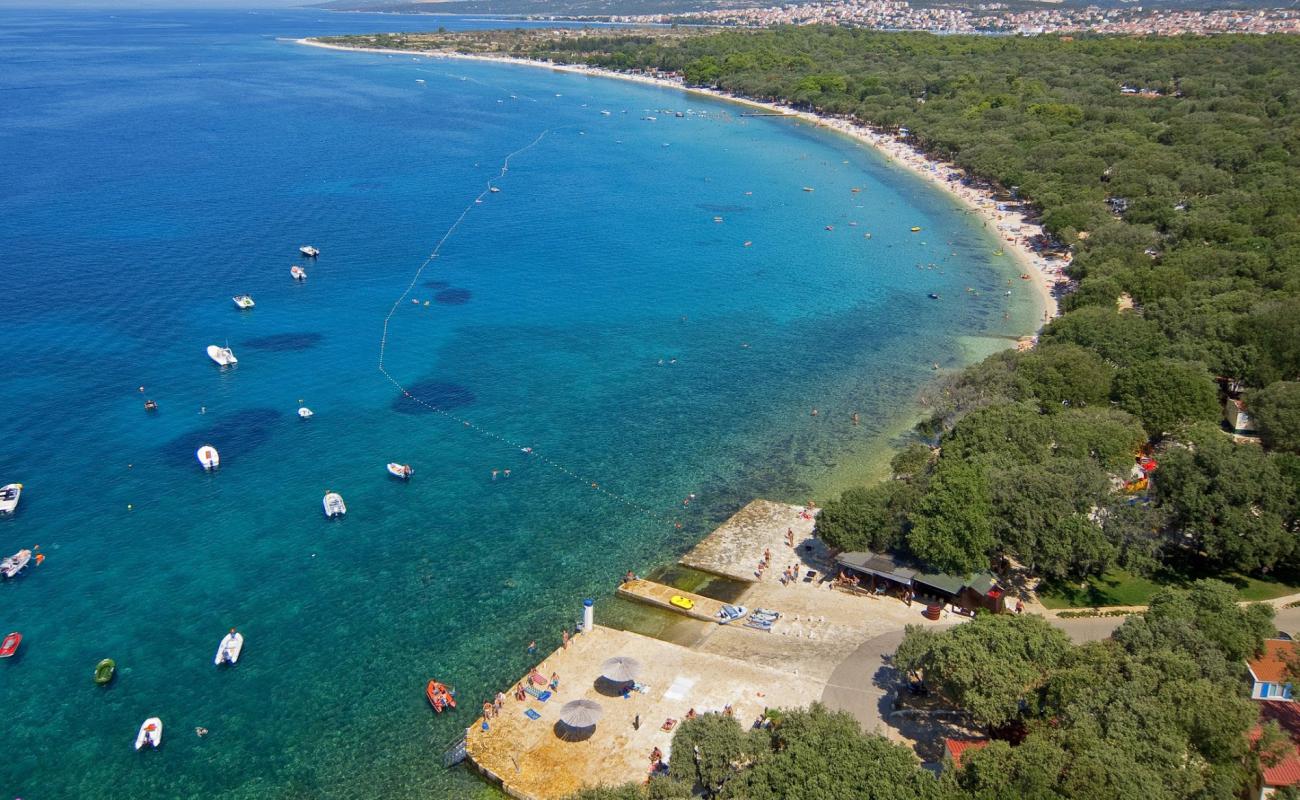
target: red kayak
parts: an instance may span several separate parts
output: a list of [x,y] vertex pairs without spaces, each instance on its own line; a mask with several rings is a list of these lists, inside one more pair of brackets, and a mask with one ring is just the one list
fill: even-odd
[[440,713],[447,708],[455,708],[456,704],[454,696],[454,691],[437,681],[431,680],[426,687],[426,696],[432,706],[436,712]]
[[0,658],[7,658],[14,655],[22,639],[21,633],[17,632],[10,632],[4,639],[0,646]]

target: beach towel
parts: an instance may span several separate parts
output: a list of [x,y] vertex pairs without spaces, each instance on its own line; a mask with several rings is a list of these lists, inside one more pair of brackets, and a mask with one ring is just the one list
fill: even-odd
[[525,692],[534,698],[541,702],[545,702],[552,696],[552,692],[548,690],[544,691],[540,691],[534,687],[530,686],[525,687]]
[[532,709],[527,709],[523,712],[525,716],[532,720],[536,720],[540,719],[540,714],[536,711]]

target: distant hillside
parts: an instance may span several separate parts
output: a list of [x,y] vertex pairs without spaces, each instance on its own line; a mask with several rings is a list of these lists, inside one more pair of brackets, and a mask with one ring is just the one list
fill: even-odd
[[[487,14],[541,16],[585,16],[604,17],[617,15],[678,14],[716,9],[765,6],[809,2],[813,0],[436,0],[432,2],[405,0],[327,0],[313,6],[338,11],[359,11],[416,14]],[[1142,0],[1141,5],[1144,10],[1167,9],[1212,9],[1275,8],[1289,5],[1281,0]],[[1003,0],[1002,4],[1009,12],[1037,8],[1082,8],[1088,6],[1124,8],[1136,6],[1140,0],[1047,0],[1041,3],[1030,0]],[[941,0],[914,0],[913,7],[975,8],[975,3],[945,2]]]

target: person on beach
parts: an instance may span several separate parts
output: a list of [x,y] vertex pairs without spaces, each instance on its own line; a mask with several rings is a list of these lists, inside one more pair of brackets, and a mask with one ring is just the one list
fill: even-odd
[[792,529],[788,528],[787,530],[786,539],[788,546],[794,547],[794,535]]
[[501,692],[498,692],[493,704],[495,713],[499,713],[504,706],[506,699],[505,695]]
[[553,672],[551,676],[549,684],[549,688],[553,691],[558,691],[559,681],[559,677],[557,672]]
[[525,700],[527,696],[522,683],[518,683],[514,695],[516,700],[521,702]]
[[562,647],[567,650],[568,644],[569,644],[570,636],[568,629],[567,628],[562,631]]

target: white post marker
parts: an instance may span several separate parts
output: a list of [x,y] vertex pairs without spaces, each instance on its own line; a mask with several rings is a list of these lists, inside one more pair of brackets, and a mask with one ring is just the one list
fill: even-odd
[[588,632],[592,630],[594,626],[594,601],[590,598],[583,600],[583,619],[582,626],[583,632]]

